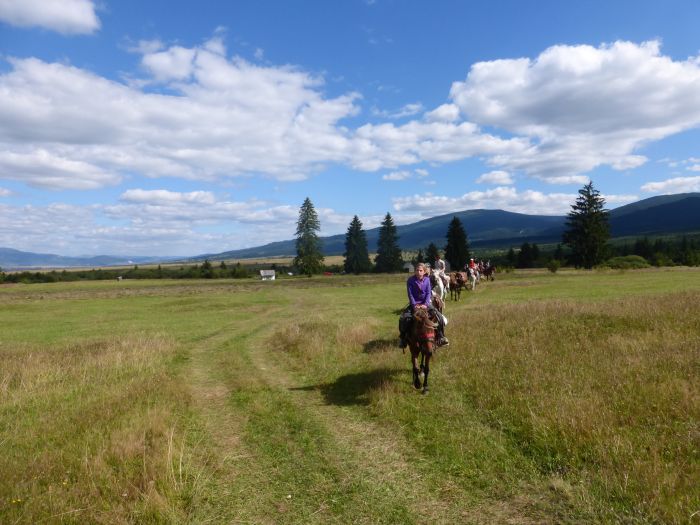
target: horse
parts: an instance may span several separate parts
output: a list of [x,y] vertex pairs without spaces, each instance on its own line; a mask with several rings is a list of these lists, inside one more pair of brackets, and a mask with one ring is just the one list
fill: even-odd
[[486,266],[482,273],[484,277],[488,280],[492,281],[495,279],[494,275],[496,271],[496,267],[494,266]]
[[430,272],[430,278],[431,286],[433,291],[440,299],[444,303],[446,296],[446,291],[443,279],[440,271],[433,269]]
[[472,291],[475,290],[477,284],[479,280],[479,275],[478,271],[474,268],[468,268],[468,276],[469,286]]
[[[429,390],[428,381],[430,369],[430,362],[435,346],[435,335],[437,326],[437,322],[430,319],[428,311],[422,308],[416,308],[413,315],[413,322],[407,338],[408,344],[411,354],[411,359],[413,374],[413,385],[416,390],[422,389],[422,394],[427,394]],[[421,357],[421,362],[419,366],[418,358],[419,354]],[[421,385],[421,374],[423,378]]]
[[452,272],[450,275],[450,292],[452,300],[459,301],[461,294],[462,288],[466,288],[467,275],[463,272]]

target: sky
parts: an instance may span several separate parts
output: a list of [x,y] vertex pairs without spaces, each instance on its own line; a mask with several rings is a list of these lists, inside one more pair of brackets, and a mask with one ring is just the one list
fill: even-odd
[[0,0],[0,247],[64,255],[190,256],[245,248],[293,238],[300,206],[308,196],[319,214],[322,236],[344,233],[355,214],[367,229],[378,226],[388,211],[398,225],[468,209],[499,209],[528,214],[565,215],[584,184],[591,180],[610,208],[658,195],[700,191],[700,8],[698,0],[590,0],[583,2],[540,0],[299,0],[176,1],[171,0]]

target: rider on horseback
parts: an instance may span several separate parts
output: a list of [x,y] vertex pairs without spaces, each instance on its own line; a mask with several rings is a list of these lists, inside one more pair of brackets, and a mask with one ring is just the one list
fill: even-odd
[[409,305],[399,319],[400,341],[400,347],[404,349],[407,345],[406,337],[408,330],[410,321],[415,310],[420,308],[427,309],[431,317],[438,320],[437,337],[437,345],[442,346],[449,345],[449,342],[444,335],[444,317],[432,306],[431,299],[431,287],[430,280],[425,275],[426,269],[424,263],[417,263],[414,275],[408,278],[407,283],[407,292],[409,301]]

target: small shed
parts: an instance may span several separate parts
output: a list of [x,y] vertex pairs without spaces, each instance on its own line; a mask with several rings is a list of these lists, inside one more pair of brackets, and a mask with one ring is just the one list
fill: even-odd
[[268,280],[275,280],[276,276],[276,274],[275,270],[260,270],[260,274],[261,280],[265,281]]
[[405,272],[412,273],[415,271],[414,266],[411,262],[405,262],[403,265],[403,271]]

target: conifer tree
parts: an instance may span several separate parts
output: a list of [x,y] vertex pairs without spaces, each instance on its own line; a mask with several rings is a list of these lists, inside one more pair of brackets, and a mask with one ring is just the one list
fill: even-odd
[[428,246],[426,250],[426,259],[429,264],[434,265],[437,258],[439,254],[439,250],[435,244],[431,242]]
[[312,203],[307,196],[300,208],[296,233],[296,245],[297,255],[293,262],[294,266],[298,268],[299,272],[308,276],[321,272],[324,258],[321,251],[321,241],[318,236],[318,231],[320,231],[320,221]]
[[603,261],[606,253],[606,244],[610,237],[608,212],[604,209],[605,201],[593,186],[593,182],[589,181],[583,188],[578,191],[579,196],[571,207],[572,208],[567,217],[566,230],[563,235],[563,242],[571,248],[571,261],[575,266],[589,269]]
[[456,271],[462,270],[470,257],[470,253],[467,235],[460,220],[454,216],[448,227],[447,234],[447,244],[445,248],[445,258],[449,263],[451,268]]
[[398,240],[397,231],[390,213],[387,213],[380,227],[378,242],[377,255],[375,258],[375,271],[382,273],[398,272],[402,270],[403,263],[401,250],[398,244]]
[[371,262],[369,258],[366,236],[365,232],[362,228],[362,223],[356,214],[349,226],[346,234],[344,260],[344,271],[347,273],[352,273],[356,274],[369,272],[371,269]]

